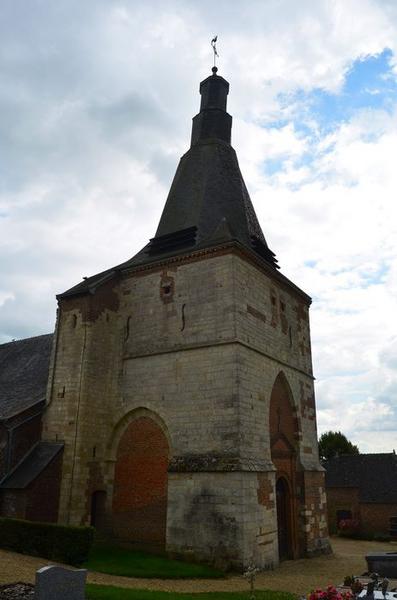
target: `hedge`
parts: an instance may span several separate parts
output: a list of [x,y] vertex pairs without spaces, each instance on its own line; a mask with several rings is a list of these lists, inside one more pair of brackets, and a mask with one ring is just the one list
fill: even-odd
[[46,558],[75,566],[79,566],[87,560],[93,541],[94,527],[76,527],[7,518],[0,518],[0,548],[10,550],[24,554]]

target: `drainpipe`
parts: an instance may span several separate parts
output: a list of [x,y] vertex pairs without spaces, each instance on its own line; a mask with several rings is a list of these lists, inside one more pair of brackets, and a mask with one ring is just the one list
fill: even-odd
[[72,465],[70,486],[68,502],[68,507],[67,514],[68,524],[70,524],[71,516],[70,514],[71,510],[73,490],[74,477],[75,473],[76,459],[77,448],[78,434],[79,418],[81,401],[81,397],[83,382],[83,376],[85,368],[84,363],[86,349],[87,333],[87,322],[84,325],[84,333],[83,346],[81,356],[81,364],[78,396],[76,412],[75,419],[75,427],[73,447],[73,452]]

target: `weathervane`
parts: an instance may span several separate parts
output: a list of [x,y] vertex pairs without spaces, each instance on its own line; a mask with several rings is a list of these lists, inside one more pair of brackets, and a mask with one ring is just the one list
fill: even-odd
[[219,57],[216,46],[217,38],[217,34],[211,41],[211,45],[213,50],[214,56],[214,64],[213,71],[215,74],[217,70],[216,63],[216,57]]

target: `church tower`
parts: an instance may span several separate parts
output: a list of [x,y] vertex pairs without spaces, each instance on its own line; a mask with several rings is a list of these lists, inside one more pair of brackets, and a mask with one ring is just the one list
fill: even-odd
[[136,256],[121,265],[90,278],[58,296],[59,306],[43,438],[64,442],[59,522],[74,524],[93,524],[105,534],[129,544],[229,567],[242,568],[252,560],[264,569],[278,564],[279,559],[308,556],[329,550],[323,470],[319,464],[309,325],[310,297],[281,273],[274,253],[268,247],[245,185],[231,141],[232,118],[225,109],[230,85],[214,71],[200,84],[201,106],[193,121],[191,146],[178,165],[156,234]]

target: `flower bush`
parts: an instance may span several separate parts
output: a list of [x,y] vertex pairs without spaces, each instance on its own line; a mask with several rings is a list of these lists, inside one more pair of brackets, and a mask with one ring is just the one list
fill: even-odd
[[353,532],[358,530],[359,526],[359,521],[356,519],[343,519],[339,521],[338,528],[342,531],[349,531]]
[[344,586],[350,587],[353,594],[357,595],[358,594],[365,588],[358,578],[354,577],[354,575],[350,575],[352,576],[346,576],[344,579]]
[[349,600],[353,598],[353,594],[348,591],[340,592],[334,587],[336,586],[328,585],[326,590],[318,589],[310,593],[308,600]]

